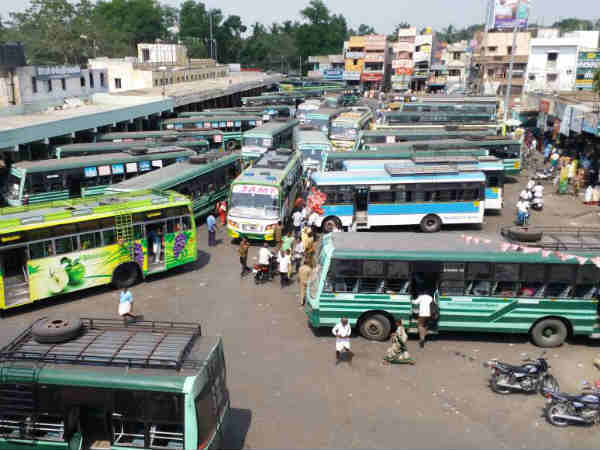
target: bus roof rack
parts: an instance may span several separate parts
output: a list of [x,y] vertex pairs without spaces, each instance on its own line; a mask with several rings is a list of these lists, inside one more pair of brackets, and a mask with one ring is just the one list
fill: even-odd
[[457,167],[453,165],[418,166],[410,166],[408,167],[403,165],[387,163],[383,165],[385,170],[390,176],[400,176],[421,175],[444,174],[450,174],[459,172]]
[[511,226],[500,227],[500,232],[506,241],[516,244],[522,244],[528,247],[534,247],[548,249],[558,251],[574,250],[600,252],[600,227],[577,227],[567,226],[563,227],[541,226],[531,227],[525,230],[521,227]]

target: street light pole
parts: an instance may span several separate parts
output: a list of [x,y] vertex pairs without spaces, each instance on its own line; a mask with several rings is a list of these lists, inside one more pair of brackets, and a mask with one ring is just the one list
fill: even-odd
[[513,40],[510,63],[509,64],[509,75],[505,98],[503,120],[505,124],[508,118],[508,113],[511,90],[512,86],[513,70],[516,51],[517,41],[517,35],[519,27],[519,19],[518,15],[521,3],[521,0],[518,0],[516,8],[514,28],[513,29]]
[[212,10],[209,10],[209,18],[210,38],[209,40],[210,44],[210,58],[213,59],[213,33],[212,14]]

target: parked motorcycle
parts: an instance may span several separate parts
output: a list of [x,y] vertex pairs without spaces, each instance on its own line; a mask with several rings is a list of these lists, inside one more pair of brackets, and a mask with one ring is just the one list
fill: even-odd
[[536,361],[527,358],[522,361],[529,361],[522,365],[517,366],[494,360],[484,362],[484,366],[491,369],[490,387],[495,393],[505,395],[515,392],[533,393],[538,392],[542,393],[546,391],[559,392],[559,385],[555,378],[548,372],[550,367],[544,357],[545,351]]
[[275,271],[276,267],[276,257],[272,257],[270,261],[270,266],[264,266],[256,263],[253,267],[253,272],[254,276],[255,284],[259,284],[264,283],[273,279],[273,275]]
[[596,382],[594,387],[585,382],[582,395],[572,395],[555,391],[545,390],[544,394],[547,399],[547,403],[544,410],[545,416],[549,423],[558,427],[565,427],[571,424],[585,424],[590,425],[600,423],[600,382]]

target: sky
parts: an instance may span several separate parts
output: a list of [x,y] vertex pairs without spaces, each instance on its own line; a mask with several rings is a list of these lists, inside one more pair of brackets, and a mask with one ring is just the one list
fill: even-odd
[[[328,0],[324,0],[332,13],[343,13],[352,28],[357,28],[360,23],[365,23],[374,27],[379,34],[390,34],[398,22],[406,21],[417,27],[430,26],[435,29],[440,29],[451,24],[456,27],[484,22],[484,0]],[[310,0],[202,0],[209,7],[222,9],[225,14],[238,14],[247,26],[257,21],[266,24],[298,19],[300,11]],[[536,23],[550,25],[561,18],[572,17],[595,20],[600,19],[600,0],[532,0],[533,4],[531,18]],[[6,17],[10,11],[21,10],[27,8],[28,0],[0,0],[0,15]],[[172,6],[179,6],[183,0],[158,0]]]

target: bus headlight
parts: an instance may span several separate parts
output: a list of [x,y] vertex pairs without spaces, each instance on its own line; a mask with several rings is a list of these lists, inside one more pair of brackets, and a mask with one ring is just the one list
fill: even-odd
[[228,225],[234,228],[239,228],[238,223],[234,221],[230,220],[228,220]]

